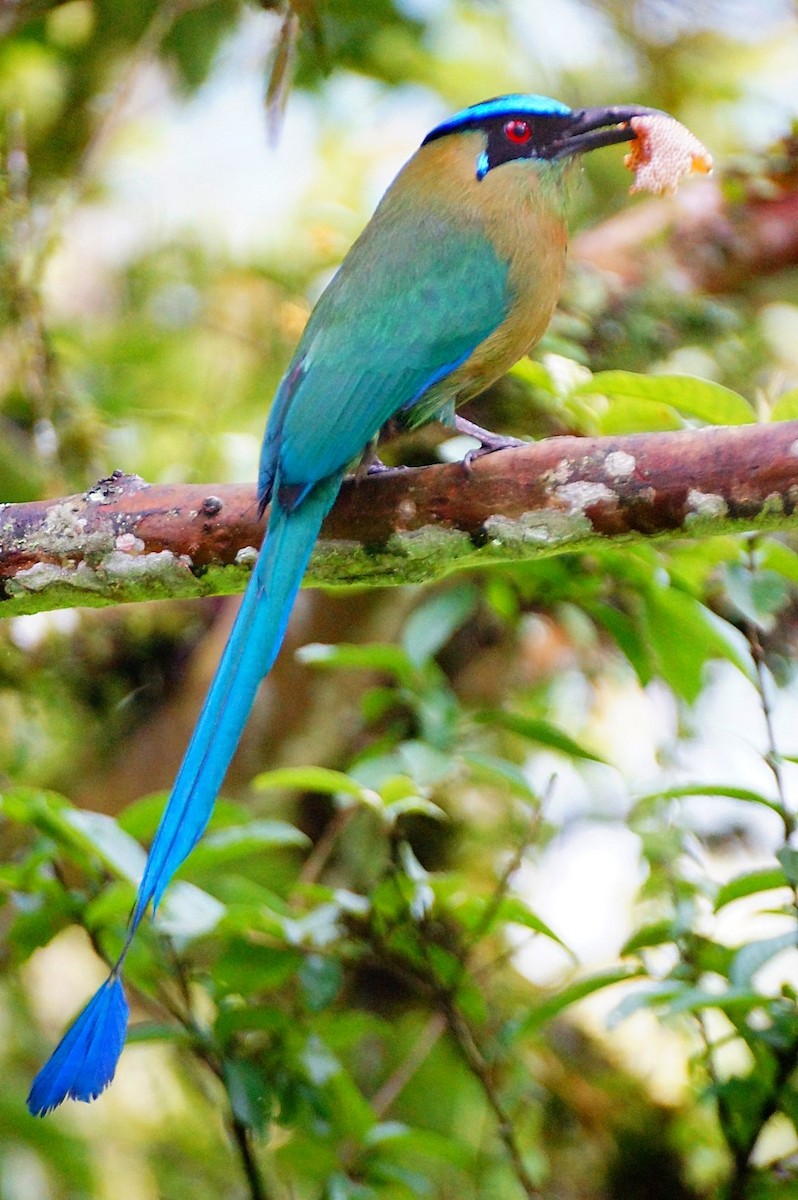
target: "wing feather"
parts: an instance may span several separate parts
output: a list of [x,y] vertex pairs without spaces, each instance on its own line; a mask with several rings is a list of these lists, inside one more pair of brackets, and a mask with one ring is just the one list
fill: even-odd
[[261,465],[261,483],[268,485],[279,459],[281,478],[298,484],[319,480],[355,461],[389,418],[418,402],[434,384],[441,391],[441,407],[448,398],[439,384],[503,322],[509,307],[508,268],[481,232],[437,219],[372,223],[354,246],[315,309],[273,405]]

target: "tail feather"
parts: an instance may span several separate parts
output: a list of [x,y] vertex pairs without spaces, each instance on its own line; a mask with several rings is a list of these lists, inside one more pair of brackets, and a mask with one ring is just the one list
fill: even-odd
[[323,519],[334,502],[344,473],[340,473],[320,481],[291,512],[274,501],[267,536],[153,841],[137,895],[125,947],[110,976],[75,1021],[35,1079],[27,1102],[31,1112],[42,1116],[68,1098],[91,1101],[111,1082],[124,1044],[128,1013],[120,973],[128,946],[151,901],[156,908],[169,881],[203,834],[261,681],[270,668],[282,643],[290,613]]
[[139,889],[131,924],[131,936],[151,901],[156,908],[167,884],[204,832],[260,683],[279,651],[293,603],[323,520],[340,488],[340,475],[319,483],[291,513],[273,502],[267,538],[257,563],[154,839]]
[[34,1080],[27,1100],[28,1108],[33,1115],[43,1116],[69,1098],[88,1102],[100,1095],[111,1082],[124,1044],[128,1018],[128,1006],[120,978],[113,973],[102,985],[68,1030]]

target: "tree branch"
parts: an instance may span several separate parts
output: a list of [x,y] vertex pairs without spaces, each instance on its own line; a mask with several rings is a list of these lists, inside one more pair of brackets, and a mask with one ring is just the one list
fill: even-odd
[[734,292],[749,285],[753,279],[795,266],[798,262],[798,172],[795,167],[796,147],[790,141],[784,170],[769,178],[771,194],[761,195],[750,185],[740,199],[728,200],[720,183],[702,181],[700,187],[690,187],[672,197],[645,200],[578,234],[572,245],[571,258],[614,274],[627,288],[639,283],[651,268],[651,256],[644,251],[659,239],[667,238],[668,253],[682,285],[696,292]]
[[[602,438],[559,437],[478,458],[469,471],[459,463],[389,472],[347,482],[325,525],[306,578],[309,585],[385,585],[430,580],[458,568],[499,561],[516,561],[626,539],[691,536],[798,526],[798,421]],[[242,590],[263,533],[252,485],[148,485],[137,477],[116,473],[82,495],[62,499],[0,506],[0,616],[64,607],[227,593]]]

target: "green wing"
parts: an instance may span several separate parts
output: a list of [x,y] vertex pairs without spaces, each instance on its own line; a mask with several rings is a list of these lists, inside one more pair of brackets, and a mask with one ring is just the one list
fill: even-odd
[[445,379],[504,320],[510,304],[507,282],[508,268],[481,233],[429,216],[402,223],[373,220],[355,245],[316,306],[292,362],[278,390],[271,413],[261,460],[260,493],[268,496],[278,465],[281,481],[295,486],[315,483],[356,460],[384,424],[403,409],[413,409],[433,385]]

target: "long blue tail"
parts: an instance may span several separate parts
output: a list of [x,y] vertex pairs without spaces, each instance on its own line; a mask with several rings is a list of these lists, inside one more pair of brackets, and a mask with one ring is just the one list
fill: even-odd
[[150,903],[156,908],[170,879],[203,834],[260,684],[278,653],[297,592],[323,520],[341,487],[342,473],[323,480],[310,491],[295,510],[289,512],[273,500],[268,533],[148,855],[123,951],[109,976],[68,1030],[33,1082],[27,1103],[33,1115],[43,1115],[69,1098],[88,1101],[97,1097],[111,1082],[125,1041],[128,1009],[121,981],[122,966],[129,944]]

